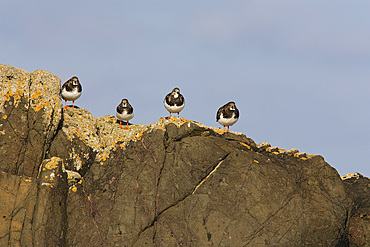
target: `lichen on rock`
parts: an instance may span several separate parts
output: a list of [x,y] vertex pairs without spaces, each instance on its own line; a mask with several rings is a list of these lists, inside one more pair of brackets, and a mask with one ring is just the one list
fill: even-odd
[[249,246],[347,246],[350,242],[364,247],[369,233],[368,214],[368,179],[357,175],[340,178],[336,170],[325,162],[324,158],[293,149],[287,150],[265,143],[256,144],[253,140],[242,133],[226,132],[221,128],[209,127],[195,121],[182,118],[160,118],[157,122],[147,125],[133,124],[122,130],[115,117],[110,115],[94,118],[88,110],[76,107],[63,109],[60,97],[60,78],[46,71],[38,70],[29,74],[23,70],[5,65],[0,65],[0,185],[0,210],[3,214],[0,220],[0,245],[22,246],[25,242],[40,246]]

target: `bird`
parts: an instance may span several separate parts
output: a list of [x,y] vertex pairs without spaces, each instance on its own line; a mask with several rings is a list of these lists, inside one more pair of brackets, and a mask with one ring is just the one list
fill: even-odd
[[169,118],[171,118],[171,113],[177,113],[179,118],[179,115],[180,111],[184,108],[185,104],[185,100],[183,96],[180,92],[180,89],[176,87],[173,90],[165,96],[164,103],[165,108],[169,111],[170,115]]
[[235,103],[231,101],[232,102],[229,102],[218,109],[216,117],[216,121],[220,123],[220,124],[224,126],[224,130],[226,131],[225,126],[227,126],[227,131],[229,131],[229,126],[231,126],[237,122],[239,117],[239,111],[237,108]]
[[65,100],[65,108],[68,108],[67,103],[67,101],[73,101],[73,109],[74,107],[74,101],[80,97],[82,92],[82,87],[80,83],[78,78],[75,76],[74,76],[71,78],[62,85],[61,93],[61,97]]
[[120,128],[123,129],[122,125],[122,121],[126,121],[127,124],[126,129],[128,129],[129,120],[130,120],[134,117],[133,108],[130,104],[127,99],[122,99],[121,103],[117,106],[116,111],[116,116],[120,121]]

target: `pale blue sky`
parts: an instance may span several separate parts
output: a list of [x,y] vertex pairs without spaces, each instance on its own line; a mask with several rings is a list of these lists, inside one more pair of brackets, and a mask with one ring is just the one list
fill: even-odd
[[370,177],[370,80],[370,1],[260,1],[219,1],[215,0],[157,1],[16,1],[0,0],[2,12],[0,16],[0,63],[25,69],[30,72],[39,69],[50,71],[65,81],[74,75],[78,76],[83,86],[83,94],[75,104],[87,109],[96,117],[108,114],[114,115],[116,107],[122,98],[128,98],[135,111],[135,117],[131,123],[149,124],[168,114],[163,106],[163,97],[177,85],[186,99],[186,106],[180,116],[211,126],[220,126],[215,121],[215,115],[218,108],[229,101],[235,101],[240,111],[240,119],[230,130],[242,132],[259,143],[265,141],[282,148],[297,148],[301,151],[322,155],[341,175],[358,172]]

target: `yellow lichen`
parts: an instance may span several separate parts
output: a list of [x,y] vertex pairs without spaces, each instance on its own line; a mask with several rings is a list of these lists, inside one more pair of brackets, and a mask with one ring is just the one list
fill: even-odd
[[240,144],[248,148],[249,150],[250,148],[250,146],[244,143],[240,142]]
[[48,170],[54,169],[58,167],[54,160],[52,160],[48,162],[45,166],[45,168],[50,169]]
[[7,115],[4,115],[3,118],[4,120],[7,119]]
[[33,109],[36,111],[37,112],[43,108],[43,106],[41,104],[37,106]]
[[215,131],[220,134],[224,134],[225,132],[223,129],[219,128]]
[[52,184],[48,183],[43,183],[40,185],[47,186],[53,188],[54,186]]
[[259,161],[258,160],[254,160],[255,163],[259,163]]

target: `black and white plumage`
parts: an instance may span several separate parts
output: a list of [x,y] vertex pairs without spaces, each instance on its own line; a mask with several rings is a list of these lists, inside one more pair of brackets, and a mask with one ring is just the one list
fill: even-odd
[[133,108],[130,104],[127,99],[122,99],[121,103],[117,106],[116,111],[116,116],[120,121],[120,127],[122,130],[122,121],[126,121],[127,124],[126,129],[128,129],[129,120],[130,120],[134,117]]
[[220,123],[220,124],[224,126],[224,130],[226,131],[225,126],[227,126],[229,132],[229,126],[231,126],[237,122],[239,117],[239,111],[236,106],[234,102],[228,102],[228,103],[224,105],[218,109],[216,117],[216,121]]
[[79,81],[79,79],[75,76],[72,77],[72,78],[65,82],[62,86],[61,92],[61,96],[65,101],[65,108],[67,108],[67,101],[73,101],[73,109],[74,107],[74,101],[80,97],[82,92],[82,87]]
[[170,112],[170,116],[171,118],[171,113],[177,113],[179,118],[179,112],[184,108],[185,104],[185,100],[183,96],[180,92],[180,89],[176,87],[176,88],[173,89],[172,92],[166,95],[164,101],[164,105],[166,109]]

